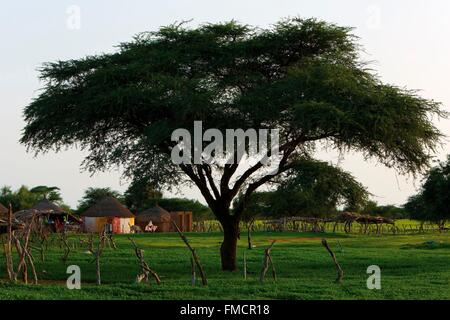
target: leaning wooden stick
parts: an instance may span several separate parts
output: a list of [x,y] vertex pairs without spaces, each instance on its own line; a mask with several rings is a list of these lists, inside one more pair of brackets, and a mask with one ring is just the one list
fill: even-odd
[[16,277],[16,275],[14,271],[14,265],[12,255],[12,250],[13,236],[12,225],[13,215],[12,210],[12,206],[10,203],[8,213],[7,242],[4,246],[4,248],[6,267],[7,271],[9,280],[13,282]]
[[31,263],[35,280],[35,284],[37,284],[37,280],[36,273],[34,267],[33,260],[29,251],[29,240],[35,217],[34,213],[28,225],[24,235],[23,236],[23,245],[20,241],[19,238],[15,237],[16,247],[20,257],[20,259],[16,275],[15,281],[17,281],[17,275],[22,272],[24,284],[28,284],[28,267],[27,262]]
[[265,249],[265,252],[263,266],[260,277],[260,282],[263,283],[267,272],[269,268],[269,262],[272,266],[272,271],[274,279],[275,281],[276,279],[276,274],[272,259],[270,255],[270,253],[276,241],[273,241],[269,247]]
[[322,244],[327,250],[331,256],[336,267],[338,275],[337,276],[336,282],[339,283],[341,283],[343,279],[344,275],[344,273],[339,263],[338,262],[334,253],[329,246],[325,238],[322,241]]
[[161,281],[159,276],[155,271],[151,269],[147,263],[144,258],[144,251],[138,247],[135,241],[130,237],[128,239],[130,240],[134,247],[135,253],[139,261],[141,270],[136,279],[137,279],[136,282],[139,283],[143,280],[145,279],[146,282],[148,282],[149,274],[151,274],[154,278],[157,284],[160,285]]
[[14,275],[12,274],[11,267],[11,253],[10,246],[8,242],[7,242],[3,244],[4,249],[5,261],[6,270],[8,275],[8,278],[11,282],[13,279]]
[[272,268],[272,274],[274,281],[277,281],[277,276],[275,267],[271,256],[270,255],[268,256],[270,263],[270,264]]
[[188,240],[186,237],[175,222],[176,221],[172,221],[173,224],[181,238],[191,252],[194,260],[200,273],[200,275],[202,279],[202,283],[205,287],[208,284],[206,276],[195,249],[190,245]]
[[67,261],[71,250],[67,237],[66,231],[64,230],[63,230],[60,236],[60,242],[63,244],[64,254],[61,258],[61,260],[65,265]]
[[113,234],[108,234],[107,237],[109,246],[113,248],[115,251],[117,248],[117,246],[115,241],[113,237]]

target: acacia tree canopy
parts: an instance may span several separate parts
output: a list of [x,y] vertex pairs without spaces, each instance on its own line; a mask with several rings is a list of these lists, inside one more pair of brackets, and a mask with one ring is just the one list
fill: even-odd
[[[239,221],[247,198],[262,185],[271,181],[274,177],[261,174],[262,165],[258,163],[242,172],[235,163],[220,167],[206,163],[199,165],[174,165],[170,158],[172,148],[171,133],[176,129],[183,128],[192,131],[194,121],[203,121],[203,128],[232,129],[280,129],[280,158],[278,178],[285,176],[299,157],[313,155],[317,143],[324,142],[339,149],[358,151],[402,172],[418,172],[426,166],[441,135],[429,118],[434,115],[443,116],[438,103],[421,98],[413,92],[382,83],[359,58],[359,48],[350,29],[314,19],[295,18],[282,21],[266,29],[255,28],[234,22],[202,25],[196,28],[188,28],[183,24],[164,27],[157,31],[139,34],[130,42],[121,44],[116,53],[91,56],[82,59],[47,63],[41,68],[41,78],[44,82],[44,89],[24,111],[26,124],[21,141],[37,153],[76,145],[88,152],[84,165],[91,171],[106,170],[112,166],[122,166],[126,177],[149,180],[158,189],[188,181],[195,184],[224,228],[224,241],[221,248],[223,270],[236,270],[236,245]],[[241,207],[231,212],[230,207],[233,200],[240,192],[244,195]]]

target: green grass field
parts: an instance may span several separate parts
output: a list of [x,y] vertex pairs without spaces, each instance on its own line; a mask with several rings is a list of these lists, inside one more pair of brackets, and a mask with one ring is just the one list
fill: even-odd
[[[209,280],[208,287],[202,287],[200,281],[195,287],[190,284],[190,253],[177,234],[150,234],[134,236],[137,242],[145,251],[147,262],[161,277],[163,283],[159,287],[155,283],[133,284],[139,267],[131,245],[125,236],[116,236],[118,250],[106,248],[102,260],[102,279],[104,284],[99,287],[95,285],[95,267],[90,254],[81,246],[72,252],[66,265],[61,262],[62,250],[55,245],[51,246],[44,263],[40,262],[37,251],[35,254],[36,264],[41,281],[39,285],[10,284],[5,281],[0,281],[0,299],[147,299],[151,300],[170,299],[382,299],[450,299],[450,234],[391,235],[375,236],[332,234],[325,235],[334,251],[345,273],[343,285],[334,283],[336,272],[330,256],[320,242],[321,235],[308,233],[269,233],[259,232],[254,235],[255,250],[246,250],[246,238],[240,239],[238,256],[241,270],[243,252],[247,254],[249,277],[244,281],[242,272],[230,273],[220,273],[219,247],[222,235],[218,233],[205,234],[197,233],[188,234],[191,243],[197,250]],[[275,283],[269,275],[263,285],[259,281],[264,249],[274,239],[278,240],[272,252],[279,279]],[[70,290],[65,287],[67,265],[80,265],[82,272],[82,290]],[[379,265],[382,271],[382,290],[368,290],[366,284],[367,277],[366,270],[369,265]],[[0,277],[5,278],[4,255],[0,259]],[[79,237],[72,237],[71,242],[77,242]]]

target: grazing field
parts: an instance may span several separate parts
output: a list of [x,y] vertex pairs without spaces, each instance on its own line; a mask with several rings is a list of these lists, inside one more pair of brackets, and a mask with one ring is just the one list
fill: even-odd
[[[177,234],[149,234],[132,236],[145,251],[145,256],[151,268],[158,272],[163,282],[158,287],[151,278],[150,283],[134,284],[139,268],[132,246],[126,236],[115,236],[118,249],[106,248],[101,260],[103,286],[95,286],[95,266],[85,245],[79,245],[80,236],[70,237],[71,244],[78,244],[70,254],[66,265],[61,260],[63,253],[56,240],[49,248],[44,262],[40,261],[38,252],[34,253],[40,280],[40,285],[9,284],[6,280],[0,281],[0,299],[147,299],[151,300],[166,299],[450,299],[450,234],[446,233],[377,236],[333,234],[325,235],[345,273],[343,285],[334,283],[336,271],[330,256],[320,242],[321,234],[305,233],[273,233],[257,232],[254,236],[255,249],[248,251],[245,236],[240,240],[238,253],[241,269],[243,253],[246,252],[249,272],[248,279],[244,281],[242,271],[231,273],[220,273],[219,247],[222,235],[218,233],[192,233],[187,235],[191,243],[197,250],[206,272],[209,282],[208,287],[202,287],[200,280],[195,287],[191,285],[190,270],[190,253]],[[265,284],[259,282],[264,249],[273,240],[278,240],[271,252],[278,275],[276,284],[268,274]],[[70,290],[65,287],[67,265],[79,265],[82,271],[82,290]],[[366,270],[369,265],[379,265],[382,271],[382,290],[368,290],[366,284],[367,277]],[[0,276],[5,279],[5,263],[3,255],[0,259]]]

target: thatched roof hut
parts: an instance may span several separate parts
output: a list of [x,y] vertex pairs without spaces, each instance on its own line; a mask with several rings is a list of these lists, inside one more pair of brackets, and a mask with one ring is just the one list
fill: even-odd
[[64,210],[54,203],[46,199],[40,201],[29,210],[24,210],[14,213],[15,218],[21,221],[24,221],[31,218],[33,215],[42,216],[64,216],[68,214]]
[[116,199],[112,197],[108,197],[98,202],[80,215],[83,217],[113,217],[130,218],[134,218],[134,216],[129,209],[128,209],[123,205]]
[[157,227],[156,232],[168,232],[172,231],[172,218],[170,213],[164,209],[157,205],[156,206],[148,209],[140,213],[136,217],[136,224],[144,231],[148,225],[151,224]]
[[30,209],[17,212],[14,215],[15,219],[21,222],[25,222],[30,221],[33,216],[37,217],[37,220],[40,224],[45,225],[50,228],[50,230],[54,232],[58,232],[71,227],[72,226],[78,226],[82,223],[80,219],[67,212],[54,203],[47,199],[43,199]]
[[171,216],[169,212],[157,205],[157,206],[151,208],[140,213],[136,216],[136,221],[147,221],[151,220],[154,222],[158,223],[167,222],[171,222]]
[[8,217],[8,213],[9,213],[8,209],[0,203],[0,218],[4,217],[2,218],[4,218]]
[[131,213],[131,211],[124,206],[116,199],[112,197],[108,197],[98,202],[81,215],[83,217],[84,227],[84,231],[90,233],[95,233],[102,232],[105,227],[112,233],[131,233],[131,228],[134,224],[134,220],[135,216]]
[[59,215],[63,214],[67,214],[64,210],[54,203],[50,201],[47,199],[43,199],[30,209],[37,211],[37,212],[42,214],[46,213],[51,214],[59,214]]

